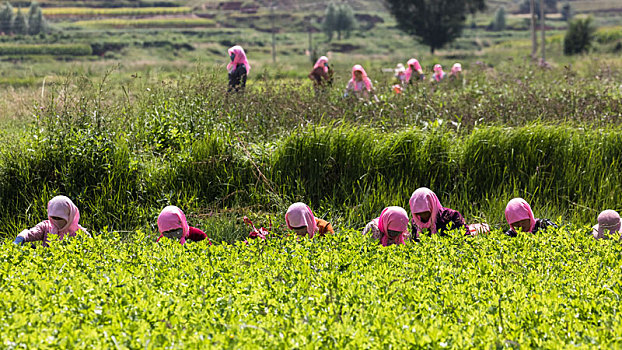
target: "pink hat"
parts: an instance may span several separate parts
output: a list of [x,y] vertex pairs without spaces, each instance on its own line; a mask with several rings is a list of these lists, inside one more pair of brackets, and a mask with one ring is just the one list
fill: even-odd
[[161,235],[158,240],[163,237],[162,233],[171,230],[182,229],[183,233],[180,242],[182,245],[185,244],[186,238],[189,234],[189,226],[186,219],[185,215],[181,209],[175,206],[166,206],[161,212],[158,217],[157,222],[158,228]]
[[353,83],[356,81],[355,72],[361,72],[363,79],[364,82],[368,91],[371,91],[372,87],[371,81],[368,77],[368,76],[366,72],[362,66],[357,64],[353,66],[352,71],[352,75],[351,82]]
[[[78,209],[72,201],[67,196],[56,196],[48,202],[48,219],[52,224],[53,232],[59,235],[61,239],[66,234],[73,234],[80,228],[79,224],[80,214]],[[65,220],[66,222],[63,227],[59,227],[59,223],[51,217],[59,217]]]
[[442,72],[443,70],[441,65],[440,64],[436,64],[433,69],[435,73],[436,72]]
[[405,78],[407,82],[408,81],[410,80],[413,72],[413,69],[418,72],[422,72],[422,69],[420,64],[419,61],[414,58],[411,58],[407,63],[406,76]]
[[519,221],[527,219],[531,220],[530,221],[530,231],[531,233],[534,229],[536,221],[532,210],[530,206],[524,199],[520,198],[514,198],[508,202],[505,211],[506,222],[510,225],[511,229],[515,231],[515,229],[512,224]]
[[398,206],[392,206],[384,209],[381,214],[377,219],[378,224],[378,228],[383,235],[381,242],[383,246],[388,246],[388,230],[397,231],[401,233],[397,238],[397,242],[400,244],[404,244],[405,237],[408,232],[408,221],[409,221],[407,212],[402,208]]
[[234,60],[228,63],[227,68],[230,73],[233,70],[240,64],[244,64],[246,68],[247,75],[250,73],[251,67],[247,59],[244,49],[240,46],[236,45],[228,49],[229,56],[235,54]]
[[452,66],[451,73],[454,74],[462,71],[462,67],[460,63],[456,63]]
[[305,204],[301,202],[298,202],[291,205],[288,209],[285,216],[286,223],[289,229],[292,229],[298,227],[306,226],[309,238],[313,238],[314,235],[318,229],[314,214],[310,208]]
[[[443,207],[435,193],[429,189],[424,187],[422,187],[413,192],[409,201],[412,217],[412,222],[416,227],[418,232],[425,228],[429,228],[431,233],[437,233],[436,226],[436,220],[438,212],[443,209]],[[426,212],[428,210],[431,214],[430,218],[426,223],[422,222],[417,213]]]
[[324,64],[328,63],[328,58],[325,56],[321,56],[316,62],[313,68],[315,69],[319,67],[322,67],[327,74],[328,72],[328,67]]
[[594,226],[593,232],[595,239],[600,239],[605,238],[605,234],[613,234],[619,232],[621,227],[621,219],[619,213],[613,210],[605,210],[599,214],[598,219],[598,224]]

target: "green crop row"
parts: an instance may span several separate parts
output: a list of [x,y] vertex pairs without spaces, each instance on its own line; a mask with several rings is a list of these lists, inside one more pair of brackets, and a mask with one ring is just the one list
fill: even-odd
[[0,44],[0,55],[6,56],[23,55],[43,55],[66,56],[87,56],[92,54],[92,49],[90,45],[84,44]]
[[73,7],[44,7],[42,10],[44,16],[59,17],[81,17],[114,16],[136,16],[159,15],[175,15],[191,13],[192,9],[189,7],[134,7],[112,8]]
[[97,20],[81,21],[75,22],[75,25],[92,28],[180,28],[203,27],[211,27],[215,25],[214,21],[210,19],[194,18],[168,18],[158,19],[143,18],[139,19],[107,19]]

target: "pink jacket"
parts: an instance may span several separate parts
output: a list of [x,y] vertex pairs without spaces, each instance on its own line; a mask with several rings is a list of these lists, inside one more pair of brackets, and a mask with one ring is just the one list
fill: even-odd
[[[50,220],[46,220],[41,222],[34,227],[33,228],[24,230],[18,234],[18,237],[22,237],[27,242],[42,241],[42,246],[47,247],[50,241],[59,241],[66,237],[72,237],[76,236],[76,232],[69,232],[65,234],[63,233],[55,234],[56,230]],[[88,231],[81,226],[79,224],[77,227],[88,235]]]

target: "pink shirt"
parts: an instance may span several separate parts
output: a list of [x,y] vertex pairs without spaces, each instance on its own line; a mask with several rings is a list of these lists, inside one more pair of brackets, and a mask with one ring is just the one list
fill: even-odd
[[[58,241],[62,240],[66,235],[71,237],[76,236],[76,232],[64,234],[55,234],[56,230],[48,219],[41,222],[34,227],[33,228],[24,230],[18,234],[18,237],[23,237],[26,242],[42,241],[42,246],[48,246],[50,241]],[[88,231],[82,227],[83,226],[78,225],[79,229],[88,235]],[[48,237],[51,233],[54,237]]]

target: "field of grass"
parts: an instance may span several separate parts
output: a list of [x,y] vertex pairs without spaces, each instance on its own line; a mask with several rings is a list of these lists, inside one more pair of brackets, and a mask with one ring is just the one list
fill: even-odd
[[[505,32],[485,30],[501,1],[493,2],[488,12],[470,18],[462,37],[435,54],[397,30],[389,15],[377,11],[378,2],[358,1],[352,4],[358,12],[378,14],[383,20],[342,40],[326,42],[322,33],[312,34],[312,50],[329,55],[336,73],[334,86],[317,97],[306,75],[311,67],[307,25],[317,28],[321,9],[312,1],[280,3],[276,64],[271,61],[269,22],[263,7],[257,14],[218,12],[213,1],[98,1],[67,2],[47,0],[43,11],[56,14],[49,35],[0,37],[0,237],[5,238],[0,254],[0,342],[3,348],[368,348],[620,348],[620,243],[616,240],[596,241],[587,236],[601,209],[622,210],[617,194],[622,192],[622,60],[616,49],[622,39],[619,17],[595,12],[598,29],[591,54],[573,57],[561,55],[565,22],[550,17],[547,38],[548,68],[539,67],[529,56],[531,47],[526,19],[511,13]],[[466,238],[457,233],[444,238],[423,238],[422,242],[384,248],[357,233],[387,205],[407,207],[410,194],[421,185],[435,190],[444,206],[458,209],[469,223],[488,222],[494,230],[489,235]],[[81,210],[81,224],[95,235],[52,243],[49,249],[13,246],[16,234],[46,218],[46,202],[58,193],[70,196]],[[449,69],[454,62],[463,62],[465,82],[434,85],[424,82],[400,95],[392,93],[393,75],[389,69],[415,55],[428,75],[436,62]],[[517,195],[529,200],[537,217],[553,219],[561,228],[542,234],[511,239],[501,234],[507,227],[503,213],[506,202]],[[166,204],[182,207],[191,225],[204,230],[214,243],[179,244],[166,240],[156,244],[156,217]],[[336,236],[299,241],[288,235],[283,218],[288,205],[301,200],[336,227]],[[236,43],[245,46],[253,67],[245,94],[226,95],[226,49]],[[375,103],[342,98],[353,63],[363,63],[377,90]],[[244,215],[265,228],[272,223],[274,235],[269,241],[244,244],[249,232]]]

